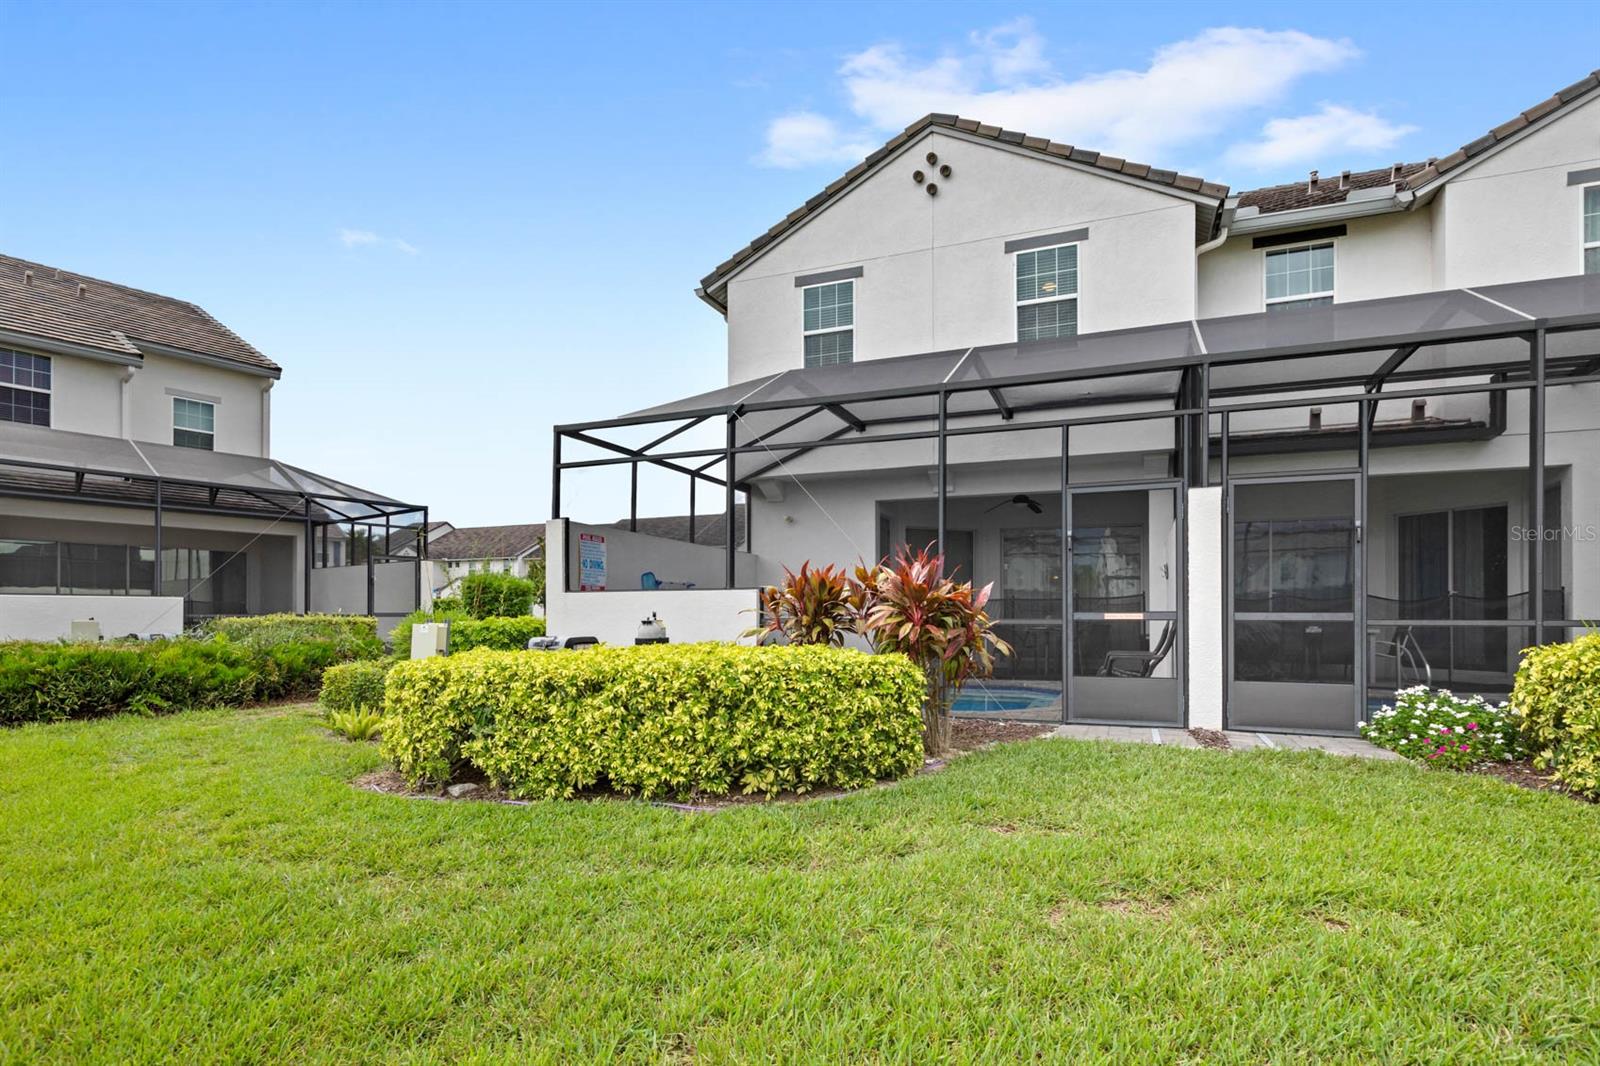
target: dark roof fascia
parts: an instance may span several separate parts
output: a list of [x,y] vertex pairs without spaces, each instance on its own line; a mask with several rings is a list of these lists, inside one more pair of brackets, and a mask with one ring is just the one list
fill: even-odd
[[282,377],[282,369],[276,365],[269,367],[252,364],[223,357],[176,347],[135,337],[129,337],[130,343],[143,352],[251,374],[276,380]]

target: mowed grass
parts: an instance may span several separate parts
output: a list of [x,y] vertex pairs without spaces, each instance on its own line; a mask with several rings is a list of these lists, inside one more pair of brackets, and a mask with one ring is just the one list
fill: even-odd
[[548,803],[522,807],[410,800],[356,791],[348,781],[381,763],[374,747],[332,740],[307,707],[30,727],[0,732],[0,1056],[9,1061],[548,1062],[1578,1062],[1600,1059],[1600,808],[1487,780],[1313,754],[1209,752],[1040,740],[964,757],[944,773],[845,798],[690,816],[633,802]]

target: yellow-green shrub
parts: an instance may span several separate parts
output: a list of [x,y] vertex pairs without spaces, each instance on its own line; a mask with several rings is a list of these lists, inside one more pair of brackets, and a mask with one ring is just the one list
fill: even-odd
[[319,701],[330,712],[346,712],[362,710],[381,711],[383,706],[385,677],[394,660],[382,659],[378,660],[359,660],[328,667],[323,673]]
[[412,782],[445,780],[460,763],[470,763],[516,796],[555,798],[599,786],[650,796],[861,787],[877,779],[902,776],[920,766],[923,675],[907,658],[820,647],[746,647],[704,644],[606,648],[575,652],[507,652],[486,650],[398,663],[387,676],[384,752]]
[[1600,633],[1591,632],[1569,643],[1542,646],[1526,650],[1516,676],[1511,703],[1538,766],[1554,770],[1557,779],[1574,792],[1600,799]]
[[286,644],[320,642],[334,644],[337,660],[376,658],[384,653],[383,645],[377,634],[377,619],[371,616],[332,614],[278,614],[214,618],[205,625],[207,630],[237,644],[260,649],[266,649]]

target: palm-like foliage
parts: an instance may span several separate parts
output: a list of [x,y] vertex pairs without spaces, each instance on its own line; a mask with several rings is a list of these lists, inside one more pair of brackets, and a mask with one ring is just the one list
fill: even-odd
[[958,583],[942,575],[943,561],[930,547],[914,553],[903,547],[892,564],[856,568],[854,596],[862,630],[880,652],[902,652],[923,668],[928,681],[928,698],[924,707],[924,742],[929,754],[941,753],[949,742],[951,698],[968,679],[992,675],[996,655],[1010,654],[1010,646],[993,631],[993,623],[985,609],[993,584],[975,590],[969,582]]
[[845,635],[858,632],[858,616],[855,599],[848,576],[843,568],[830,565],[814,567],[806,561],[796,573],[785,568],[783,582],[760,591],[760,606],[766,622],[750,632],[782,634],[793,644],[841,645]]

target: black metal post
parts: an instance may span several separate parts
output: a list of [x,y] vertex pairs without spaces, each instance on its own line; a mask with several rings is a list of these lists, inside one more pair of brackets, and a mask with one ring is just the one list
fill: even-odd
[[725,533],[725,588],[730,589],[736,587],[736,551],[734,531],[735,519],[735,502],[734,449],[736,445],[736,413],[729,412],[726,424],[726,445],[724,455]]
[[555,519],[561,517],[561,478],[562,474],[561,451],[562,433],[557,429],[553,431],[551,494],[551,503],[550,518]]
[[1202,364],[1199,373],[1199,390],[1198,403],[1191,404],[1200,408],[1201,414],[1193,417],[1198,430],[1196,435],[1197,453],[1197,476],[1192,483],[1204,487],[1209,486],[1210,364]]
[[691,476],[688,480],[689,486],[688,514],[689,518],[688,539],[691,544],[696,543],[696,488],[698,479]]
[[639,475],[639,462],[636,460],[630,464],[630,500],[629,523],[628,527],[630,532],[637,532]]
[[155,561],[151,592],[154,597],[160,595],[162,586],[163,546],[163,492],[162,481],[158,476],[154,485],[154,549]]
[[303,571],[303,606],[302,614],[311,614],[312,571],[314,559],[314,531],[312,519],[312,507],[310,497],[304,497]]
[[420,609],[422,605],[422,576],[427,554],[429,519],[429,509],[425,506],[422,510],[422,523],[418,532],[417,541],[414,598],[415,609]]
[[[1225,491],[1227,487],[1229,458],[1229,412],[1223,411],[1220,415],[1219,446],[1220,457],[1219,462],[1219,479]],[[1209,436],[1209,421],[1208,419],[1206,431]]]
[[947,444],[948,393],[942,390],[938,395],[937,472],[937,519],[935,548],[940,560],[940,577],[944,572],[943,556],[947,532],[947,469],[948,465]]
[[1544,600],[1544,542],[1546,517],[1544,509],[1546,398],[1546,336],[1543,328],[1535,331],[1530,341],[1530,370],[1532,385],[1528,392],[1528,411],[1530,462],[1529,485],[1529,511],[1533,529],[1528,570],[1530,585],[1530,603],[1532,607],[1534,644],[1539,645],[1544,642],[1545,619]]
[[1368,628],[1368,576],[1369,568],[1367,548],[1370,536],[1368,519],[1370,440],[1377,404],[1375,400],[1358,403],[1358,474],[1356,490],[1357,542],[1356,546],[1358,565],[1355,575],[1355,645],[1357,656],[1354,666],[1358,701],[1358,720],[1365,720],[1368,695],[1371,639]]
[[371,616],[375,615],[375,562],[370,543],[370,526],[369,529],[369,545],[366,558],[366,615]]
[[1061,603],[1062,625],[1061,645],[1062,655],[1062,724],[1068,720],[1072,665],[1073,635],[1071,593],[1071,555],[1072,519],[1068,487],[1070,478],[1070,427],[1062,426],[1060,437],[1060,518],[1061,528]]

